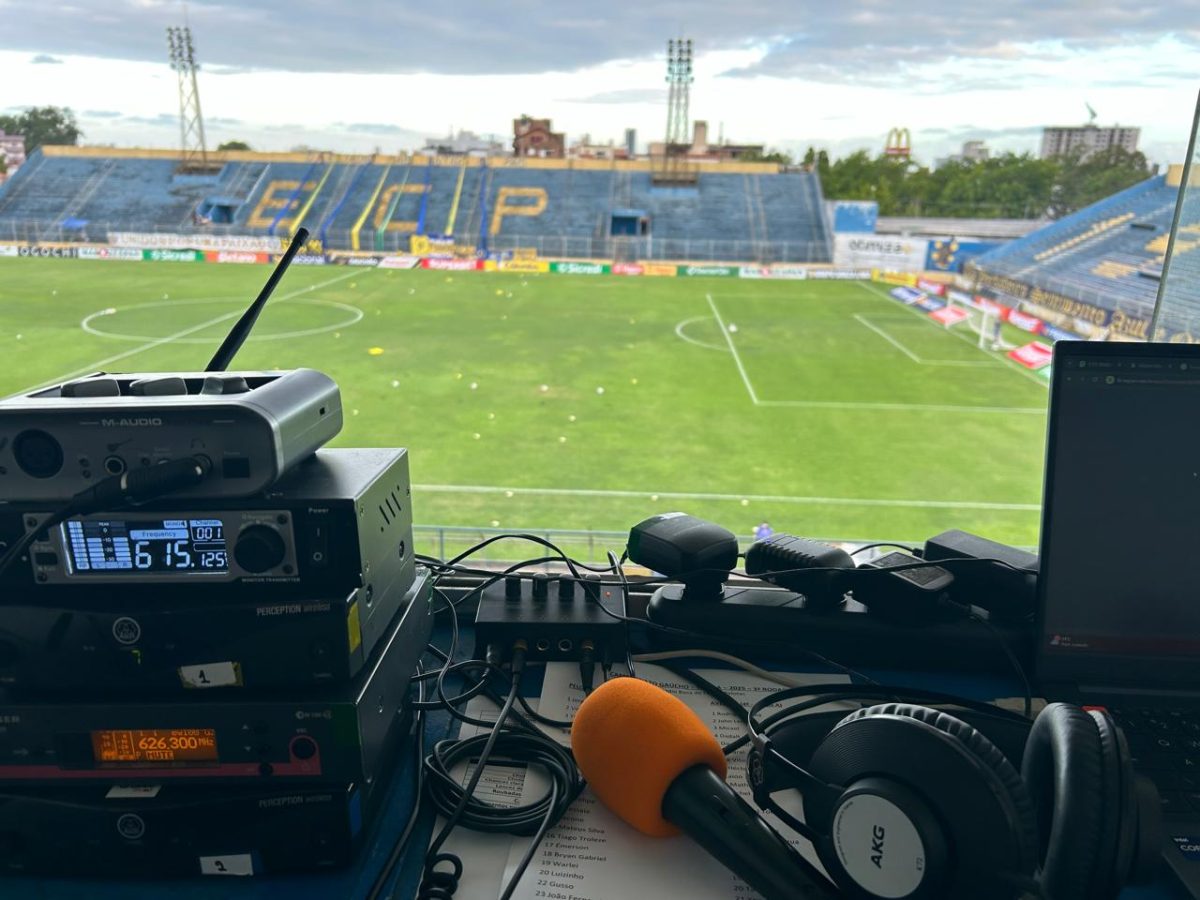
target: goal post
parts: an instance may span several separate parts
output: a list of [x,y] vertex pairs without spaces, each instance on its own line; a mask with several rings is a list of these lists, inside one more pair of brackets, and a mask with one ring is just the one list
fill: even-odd
[[959,327],[965,326],[978,336],[977,344],[980,349],[995,351],[1014,349],[1016,345],[1004,341],[1001,327],[1002,323],[997,311],[979,307],[951,296],[947,298],[947,307],[958,309],[965,313],[966,317],[959,322]]

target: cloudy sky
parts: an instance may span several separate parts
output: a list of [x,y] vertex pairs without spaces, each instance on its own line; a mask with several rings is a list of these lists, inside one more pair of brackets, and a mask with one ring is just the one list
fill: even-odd
[[[347,151],[408,149],[453,127],[505,136],[517,114],[548,116],[571,137],[620,138],[625,127],[636,127],[642,143],[660,137],[665,125],[664,48],[666,38],[686,34],[697,45],[691,116],[709,120],[710,134],[795,151],[814,143],[839,155],[859,148],[880,149],[890,126],[909,127],[918,157],[927,162],[972,138],[984,138],[995,150],[1036,151],[1041,125],[1083,123],[1089,102],[1103,123],[1142,126],[1142,148],[1158,163],[1181,159],[1200,82],[1200,0],[1119,4],[1087,0],[840,0],[756,0],[752,3],[703,0],[609,0],[605,4],[567,0],[461,0],[448,4],[361,0],[346,4],[313,0],[191,0],[186,9],[202,66],[200,88],[211,143],[239,137],[262,149],[285,149],[300,144]],[[166,65],[165,26],[183,23],[183,4],[156,0],[0,0],[0,109],[53,103],[76,109],[90,143],[173,147],[178,141],[176,78]]]

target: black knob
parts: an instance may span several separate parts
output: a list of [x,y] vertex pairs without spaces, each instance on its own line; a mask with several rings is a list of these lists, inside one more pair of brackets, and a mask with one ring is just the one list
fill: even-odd
[[549,587],[551,576],[545,573],[535,573],[532,577],[532,596],[535,601],[544,601],[548,599]]
[[18,466],[28,475],[37,478],[51,478],[60,471],[64,462],[63,446],[50,434],[42,430],[32,429],[24,431],[17,435],[13,442],[13,454]]
[[508,575],[505,580],[505,599],[510,602],[515,602],[521,600],[522,586],[522,579],[520,575]]
[[559,579],[558,588],[558,598],[560,602],[566,603],[573,602],[575,594],[575,582],[570,578],[565,576]]
[[291,748],[292,754],[296,759],[303,760],[308,760],[314,757],[317,753],[318,748],[316,743],[313,739],[306,737],[298,737],[293,742]]
[[250,525],[243,529],[237,539],[234,551],[235,560],[243,570],[252,573],[261,573],[277,567],[286,557],[286,545],[277,530],[268,525]]

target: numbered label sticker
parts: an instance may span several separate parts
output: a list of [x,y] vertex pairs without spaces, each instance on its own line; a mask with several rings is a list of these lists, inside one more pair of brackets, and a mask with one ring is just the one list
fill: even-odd
[[240,666],[234,662],[223,661],[209,664],[178,667],[178,672],[183,686],[187,688],[203,689],[208,688],[241,685]]
[[253,862],[251,854],[230,854],[232,855],[199,857],[201,875],[232,876],[250,876],[254,875]]

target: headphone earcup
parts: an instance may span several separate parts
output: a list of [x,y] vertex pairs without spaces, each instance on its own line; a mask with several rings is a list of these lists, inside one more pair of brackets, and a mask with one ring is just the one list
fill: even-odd
[[[1018,879],[1032,874],[1038,861],[1034,809],[1013,766],[985,736],[960,719],[927,707],[890,703],[855,711],[836,725],[817,747],[808,766],[811,773],[827,783],[844,786],[843,798],[864,791],[878,793],[873,787],[855,787],[868,783],[893,783],[903,791],[892,803],[904,810],[903,796],[912,793],[932,814],[938,832],[948,846],[946,871],[930,874],[931,893],[922,888],[919,894],[875,894],[881,896],[1012,897],[1015,888],[1003,876]],[[829,839],[817,844],[821,859],[840,886],[857,896],[868,896],[846,871],[838,834],[834,834],[840,802],[826,809],[805,800],[805,819]]]
[[1105,808],[1112,803],[1106,797],[1105,761],[1100,734],[1093,718],[1079,707],[1053,702],[1045,707],[1034,722],[1027,741],[1022,764],[1022,777],[1035,808],[1043,862],[1039,879],[1045,895],[1061,900],[1090,898],[1089,887],[1096,877],[1093,871],[1098,865],[1107,868],[1112,864],[1101,853],[1111,854],[1114,846],[1101,847],[1101,838],[1108,826],[1103,820],[1106,815],[1115,818],[1115,812]]

